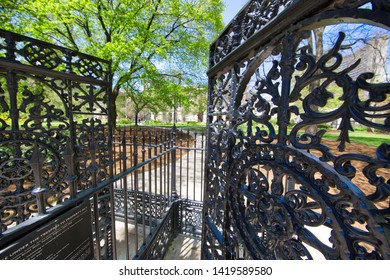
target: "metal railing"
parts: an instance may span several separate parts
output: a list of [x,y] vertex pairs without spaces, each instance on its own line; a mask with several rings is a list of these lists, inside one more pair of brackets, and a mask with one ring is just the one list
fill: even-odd
[[[45,42],[0,29],[0,110],[2,114],[0,120],[0,213],[0,253],[5,251],[11,245],[20,244],[23,238],[31,237],[38,228],[54,223],[59,216],[74,210],[81,204],[86,205],[90,208],[85,220],[91,223],[92,232],[89,238],[94,240],[94,258],[99,259],[113,259],[115,233],[112,227],[112,194],[110,182],[112,182],[111,161],[111,133],[112,103],[111,62]],[[49,256],[37,256],[43,258]]]
[[[85,251],[79,251],[81,257],[100,259],[161,258],[170,239],[180,232],[187,234],[199,234],[203,182],[204,134],[192,134],[178,129],[142,128],[119,129],[114,134],[112,129],[111,64],[107,61],[4,30],[0,30],[0,128],[0,181],[2,189],[0,193],[0,258],[51,258],[51,253],[44,255],[7,254],[24,242],[33,242],[32,237],[37,232],[48,227],[57,231],[57,220],[65,224],[71,213],[79,213],[77,209],[87,209],[80,218],[88,230],[84,241],[91,242]],[[69,234],[55,240],[69,245],[74,238]],[[81,244],[74,244],[76,250]]]
[[[180,233],[199,237],[201,230],[201,216],[203,189],[203,174],[205,134],[196,132],[178,130],[174,127],[170,129],[138,127],[118,129],[113,138],[113,145],[114,173],[121,178],[114,183],[114,204],[116,221],[117,255],[118,259],[147,258],[161,258],[171,238]],[[166,238],[157,238],[162,235]]]

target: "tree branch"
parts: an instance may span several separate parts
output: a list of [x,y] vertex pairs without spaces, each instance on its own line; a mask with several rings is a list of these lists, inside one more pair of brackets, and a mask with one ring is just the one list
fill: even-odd
[[112,40],[110,31],[108,30],[106,25],[102,16],[102,2],[100,1],[98,1],[97,7],[98,11],[98,15],[97,13],[98,19],[106,37],[106,42],[111,42]]
[[79,48],[74,38],[71,30],[69,25],[64,22],[63,24],[67,32],[67,35],[69,36],[63,35],[69,40],[73,46],[78,52]]

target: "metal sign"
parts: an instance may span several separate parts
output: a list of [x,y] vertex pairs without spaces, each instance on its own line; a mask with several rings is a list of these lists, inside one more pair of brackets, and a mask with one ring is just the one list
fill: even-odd
[[6,260],[79,260],[94,259],[94,254],[91,221],[90,204],[86,202],[81,205],[74,208],[50,222],[20,239],[15,243],[0,251],[0,260]]

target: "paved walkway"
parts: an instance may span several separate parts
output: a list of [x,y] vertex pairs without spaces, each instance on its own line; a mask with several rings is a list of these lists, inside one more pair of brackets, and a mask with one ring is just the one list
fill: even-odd
[[[176,191],[180,198],[199,201],[203,200],[204,188],[203,178],[204,174],[203,170],[205,158],[203,150],[193,150],[177,149],[177,155],[183,155],[176,162]],[[171,164],[155,170],[146,171],[144,176],[140,170],[137,177],[139,193],[147,192],[151,189],[153,194],[158,194],[171,192]],[[200,259],[200,240],[190,238],[183,236],[178,236],[169,248],[165,259],[179,259],[183,260],[196,259]],[[144,241],[143,238],[149,234],[149,227],[141,225],[136,226],[128,223],[129,257],[131,259],[135,256],[136,246],[141,246]],[[116,221],[116,231],[117,259],[126,259],[125,228],[125,223],[120,221]],[[134,190],[134,176],[132,175],[126,178],[129,190]],[[202,139],[198,138],[197,147],[202,147],[201,140]],[[141,205],[138,205],[139,209],[143,209]]]

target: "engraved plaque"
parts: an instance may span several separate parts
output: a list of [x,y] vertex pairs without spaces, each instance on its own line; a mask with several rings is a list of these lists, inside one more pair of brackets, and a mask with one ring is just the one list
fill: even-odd
[[78,260],[93,259],[94,255],[91,221],[91,212],[89,203],[86,202],[70,210],[18,240],[4,249],[0,251],[0,259],[5,260],[46,260],[50,259],[55,260]]

